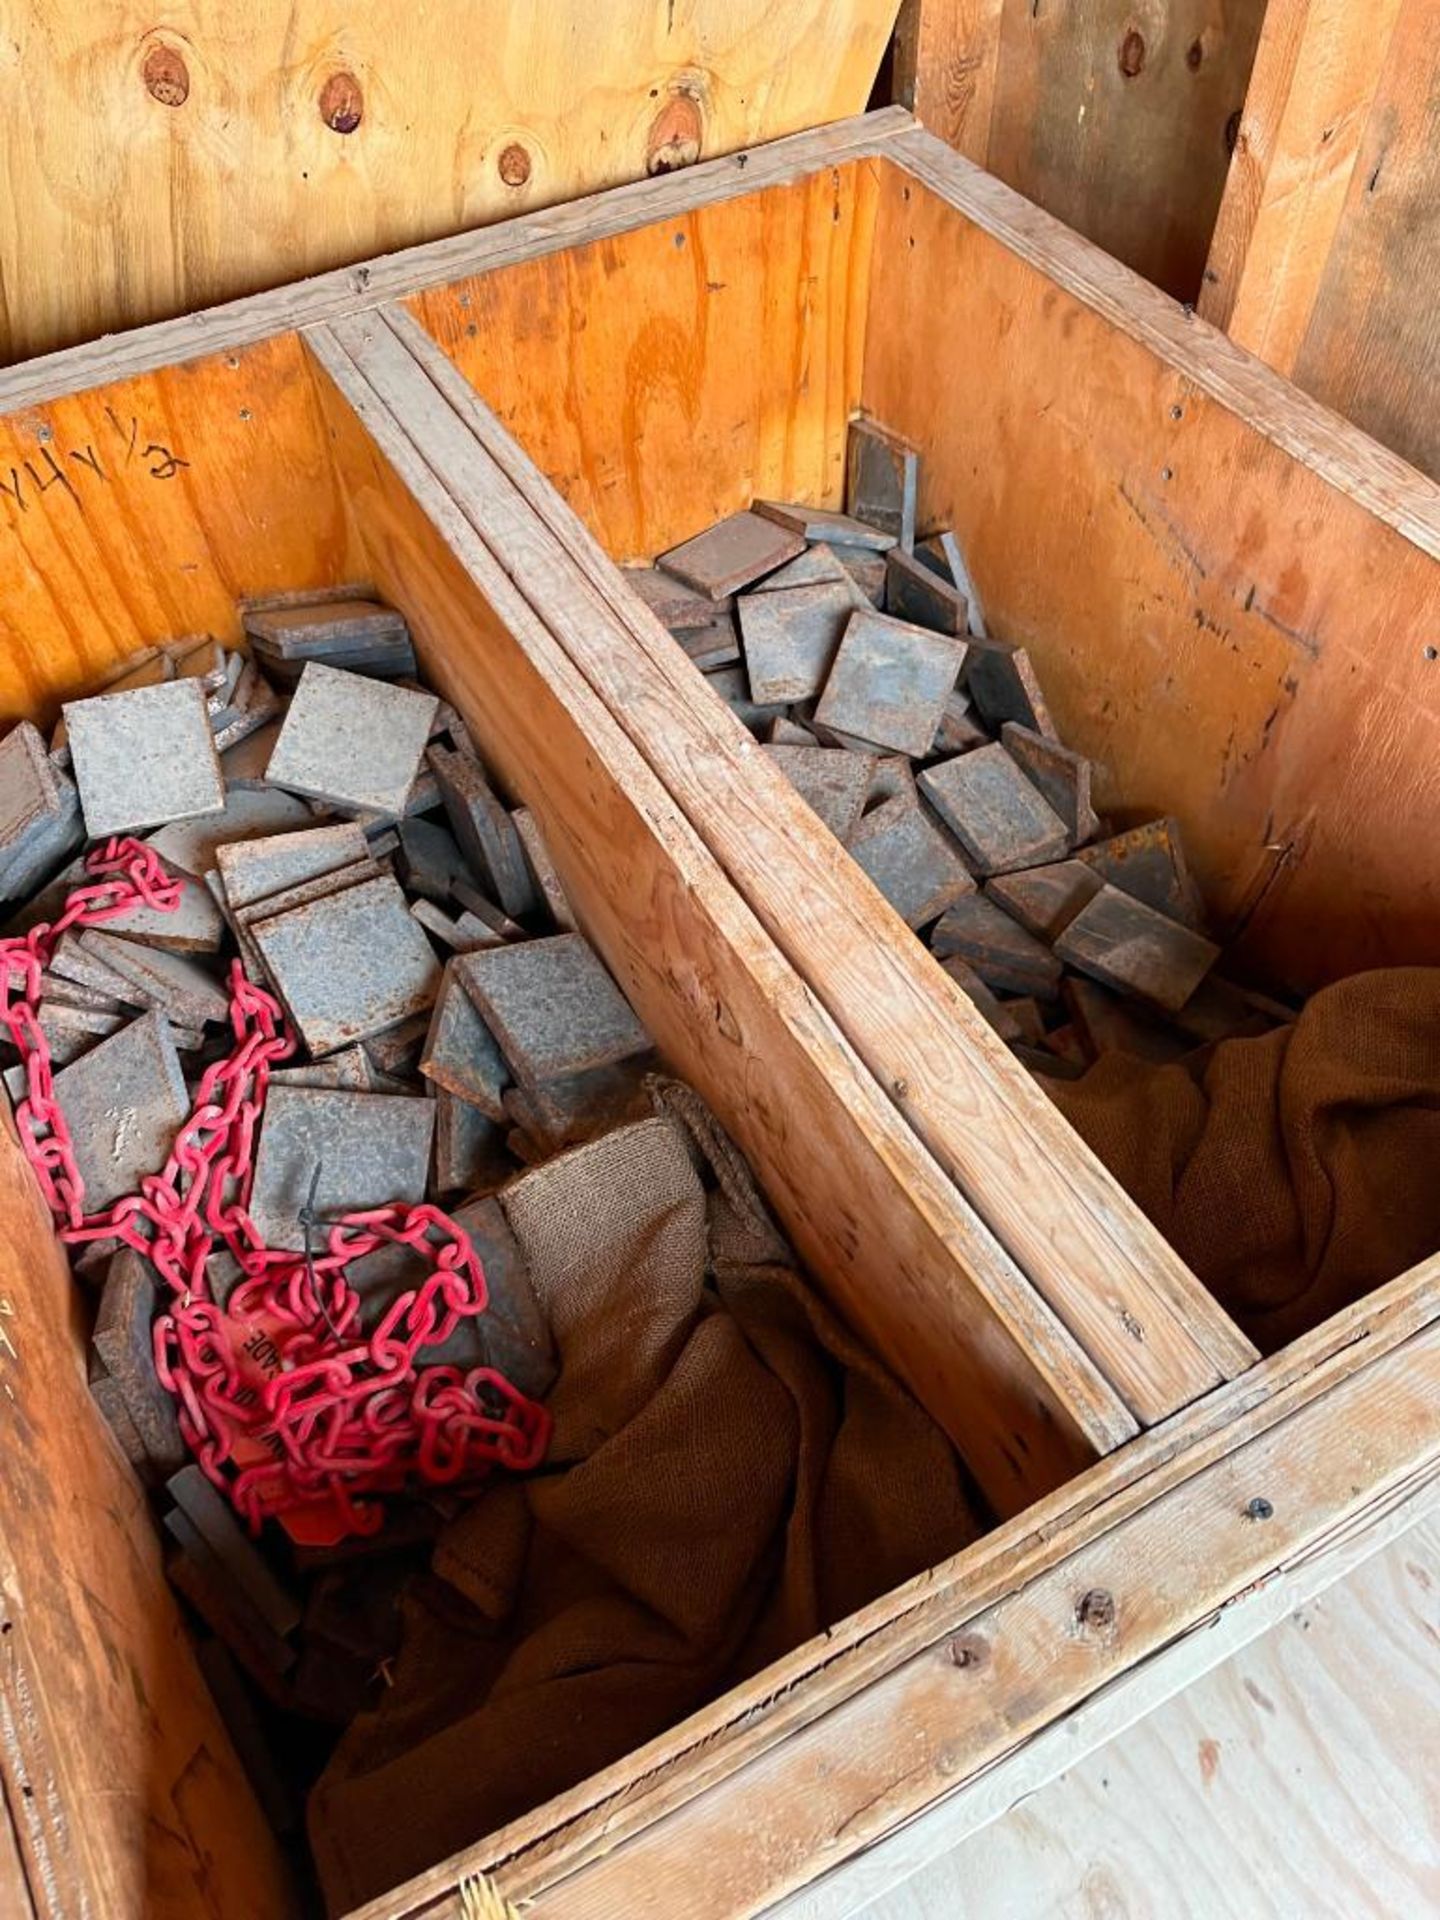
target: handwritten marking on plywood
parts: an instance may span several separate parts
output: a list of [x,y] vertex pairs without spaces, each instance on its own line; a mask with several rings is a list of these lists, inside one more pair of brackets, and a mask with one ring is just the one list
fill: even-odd
[[0,611],[0,724],[14,717],[53,718],[59,701],[95,683],[108,667],[145,645],[192,631],[237,639],[239,597],[356,579],[352,531],[331,465],[310,377],[295,335],[281,335],[240,351],[166,368],[0,418],[0,574],[6,588]]

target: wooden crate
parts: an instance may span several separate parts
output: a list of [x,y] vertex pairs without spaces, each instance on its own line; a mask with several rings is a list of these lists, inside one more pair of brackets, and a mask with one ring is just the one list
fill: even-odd
[[[1004,1519],[995,1532],[606,1770],[363,1910],[367,1920],[472,1912],[467,1875],[546,1916],[755,1914],[937,1800],[1042,1750],[1062,1719],[1123,1676],[1131,1699],[1176,1660],[1203,1664],[1210,1620],[1253,1617],[1258,1585],[1423,1495],[1440,1465],[1440,1260],[1430,1262],[1263,1362],[1121,1194],[631,598],[611,562],[649,555],[759,492],[836,500],[847,416],[864,405],[925,449],[925,513],[959,528],[992,623],[1037,653],[1064,725],[1133,799],[1181,813],[1215,906],[1244,920],[1257,959],[1298,981],[1381,957],[1440,958],[1440,853],[1393,821],[1434,817],[1435,489],[893,112],[375,265],[364,293],[340,275],[42,362],[0,378],[1,711],[42,713],[139,643],[202,626],[233,639],[237,595],[368,578],[407,612],[429,672],[539,819],[583,921],[676,1065],[708,1095],[746,1150],[818,1281],[950,1430]],[[187,1914],[284,1912],[272,1858],[179,1636],[137,1495],[90,1410],[63,1269],[15,1149],[0,1151],[7,1489],[0,1515],[0,1764],[18,1843],[11,1876],[37,1914],[147,1914],[161,1885]]]

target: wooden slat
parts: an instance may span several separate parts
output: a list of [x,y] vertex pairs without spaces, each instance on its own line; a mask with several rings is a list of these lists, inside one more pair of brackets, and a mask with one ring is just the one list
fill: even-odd
[[[1098,1467],[1018,1522],[793,1657],[816,1662],[810,1682],[796,1687],[785,1664],[767,1671],[765,1711],[729,1742],[727,1768],[707,1780],[659,1768],[659,1754],[696,1723],[352,1915],[349,1920],[460,1920],[457,1886],[463,1874],[488,1873],[506,1896],[561,1915],[647,1914],[662,1891],[695,1920],[737,1920],[844,1859],[1101,1689],[1126,1666],[1173,1642],[1272,1570],[1306,1557],[1338,1528],[1389,1512],[1392,1492],[1434,1473],[1440,1458],[1440,1262],[1433,1261]],[[1076,1602],[1098,1585],[1117,1599],[1117,1628],[1107,1638],[1078,1631]],[[1284,1489],[1268,1522],[1242,1517],[1255,1490]],[[720,1703],[738,1727],[747,1699],[741,1689]],[[959,1665],[949,1651],[956,1640],[982,1657]],[[705,1877],[702,1862],[719,1858],[727,1871]],[[718,1744],[712,1722],[704,1731],[712,1760]]]
[[[860,111],[866,102],[894,20],[892,0],[610,0],[604,8],[579,0],[516,8],[433,6],[413,10],[399,33],[389,8],[346,0],[254,0],[240,12],[219,0],[195,0],[175,18],[132,4],[98,9],[79,0],[26,0],[8,9],[0,94],[6,200],[0,219],[0,358],[17,359],[643,176],[653,167],[726,153]],[[337,132],[326,93],[338,83],[359,123]],[[158,60],[165,100],[150,85]]]
[[1311,322],[1293,370],[1297,382],[1440,480],[1440,302],[1434,296],[1440,277],[1440,4],[1435,0],[1404,0],[1390,43],[1389,55],[1364,132],[1339,226],[1318,290]]
[[981,1215],[1142,1423],[1160,1418],[1252,1360],[1254,1351],[1100,1168],[959,992],[881,899],[621,581],[584,527],[439,351],[406,316],[397,314],[395,335],[375,315],[337,324],[337,334],[401,418],[424,421],[427,456],[471,521],[514,568],[530,601],[622,722],[771,932]]
[[1292,375],[1312,317],[1403,0],[1376,0],[1360,8],[1341,0],[1270,0],[1199,300],[1199,312],[1283,374]]
[[1172,0],[1165,5],[1098,0],[1060,6],[1038,0],[909,0],[897,29],[896,96],[935,134],[1172,294],[1188,301],[1196,297],[1225,183],[1231,131],[1242,107],[1266,0]]
[[1358,1534],[1346,1533],[1257,1587],[864,1855],[773,1911],[773,1920],[911,1920],[954,1911],[979,1920],[1048,1920],[1100,1862],[1106,1899],[1145,1911],[1162,1884],[1170,1920],[1210,1920],[1233,1913],[1237,1886],[1253,1887],[1259,1920],[1292,1920],[1297,1913],[1393,1914],[1425,1911],[1436,1884],[1437,1813],[1432,1783],[1440,1756],[1440,1666],[1434,1659],[1433,1593],[1440,1584],[1440,1477],[1431,1476]]
[[172,1913],[203,1920],[241,1920],[259,1913],[282,1920],[299,1910],[279,1849],[245,1780],[195,1663],[189,1637],[162,1572],[160,1543],[146,1499],[88,1396],[79,1297],[8,1122],[0,1134],[0,1445],[5,1487],[0,1526],[0,1778],[37,1920]]
[[1440,21],[1437,0],[1380,0],[1361,8],[1335,0],[1272,0],[1209,261],[1200,310],[1258,355],[1428,473],[1440,478],[1440,320],[1431,291],[1440,272]]
[[[898,141],[908,160],[883,178],[863,393],[867,409],[922,443],[922,517],[956,529],[991,626],[1030,649],[1064,735],[1105,769],[1099,805],[1176,814],[1212,905],[1258,967],[1301,990],[1369,965],[1440,962],[1440,842],[1402,829],[1440,809],[1440,664],[1430,657],[1440,622],[1440,490],[1087,245],[922,134]],[[944,262],[944,304],[934,300],[937,260]]]

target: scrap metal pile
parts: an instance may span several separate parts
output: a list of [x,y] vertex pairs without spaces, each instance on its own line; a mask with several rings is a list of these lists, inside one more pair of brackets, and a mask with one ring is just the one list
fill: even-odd
[[1221,949],[1207,934],[1203,901],[1190,875],[1176,822],[1161,818],[1119,828],[1094,811],[1091,762],[1062,742],[1027,649],[987,635],[956,538],[949,530],[916,540],[918,458],[872,422],[854,421],[849,432],[847,512],[758,500],[626,577],[813,809],[1019,1058],[1040,1077],[1078,1077],[1099,1055],[1116,1050],[1146,1060],[1178,1059],[1200,1044],[1267,1031],[1293,1011],[1216,975]]
[[0,952],[6,1083],[19,1133],[94,1309],[90,1387],[104,1417],[161,1506],[172,1579],[218,1639],[205,1642],[206,1673],[243,1721],[233,1661],[272,1699],[335,1726],[354,1714],[395,1642],[405,1562],[383,1557],[430,1535],[490,1470],[535,1468],[545,1457],[554,1350],[498,1191],[520,1170],[650,1111],[643,1083],[656,1062],[646,1031],[575,923],[534,819],[497,796],[458,714],[418,683],[406,623],[388,607],[348,600],[247,611],[250,655],[195,638],[151,649],[90,696],[70,701],[51,741],[25,722],[0,739],[0,897],[13,904]]

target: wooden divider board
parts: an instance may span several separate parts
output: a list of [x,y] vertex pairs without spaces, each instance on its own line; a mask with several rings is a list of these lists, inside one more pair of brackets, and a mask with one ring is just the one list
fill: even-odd
[[[629,393],[613,370],[640,359],[653,313],[693,350],[670,361],[674,403],[690,421],[745,421],[747,442],[783,436],[787,389],[776,390],[769,365],[791,360],[768,303],[725,303],[725,292],[750,257],[761,273],[761,242],[777,221],[733,202],[693,217],[705,254],[727,261],[717,296],[682,263],[667,226],[573,250],[560,273],[548,259],[515,264],[410,303],[453,358],[453,365],[410,326],[404,341],[451,410],[431,416],[431,451],[471,516],[486,515],[501,548],[519,537],[504,519],[502,471],[550,529],[551,568],[529,575],[531,600],[630,732],[766,924],[971,1202],[1145,1425],[1164,1416],[1253,1361],[1254,1351],[895,915],[621,581],[571,506],[593,511],[622,554],[679,539],[709,519],[704,482],[697,512],[686,448],[648,447],[637,509],[613,508],[588,476],[619,453]],[[361,315],[335,327],[399,409],[429,407],[425,387],[374,318]],[[519,446],[475,397],[477,390],[515,424]],[[748,472],[726,502],[749,504]],[[572,329],[567,314],[607,315]],[[725,347],[712,367],[708,346],[719,336]],[[812,480],[810,497],[839,498]],[[562,500],[536,468],[558,477]],[[486,314],[473,336],[465,315]],[[749,353],[735,353],[742,328]],[[503,356],[486,343],[507,339]]]
[[161,1541],[146,1499],[87,1391],[83,1305],[7,1116],[0,1135],[0,1446],[4,1480],[0,1528],[0,1782],[37,1920],[172,1914],[195,1920],[237,1920],[241,1914],[288,1920],[301,1909],[276,1840],[258,1807],[196,1665],[191,1638],[161,1571]]
[[439,414],[403,408],[324,330],[308,337],[333,387],[325,406],[376,586],[409,620],[430,682],[467,716],[480,749],[513,794],[533,811],[579,916],[670,1061],[708,1099],[749,1158],[817,1282],[953,1436],[997,1510],[1009,1513],[1136,1431],[1117,1396],[951,1189],[742,903],[640,755],[511,582],[526,570],[520,542],[492,554],[453,499],[436,458],[445,425]]
[[[923,441],[921,518],[956,528],[992,632],[1030,647],[1063,735],[1104,770],[1098,805],[1177,815],[1202,886],[1256,968],[1299,990],[1368,966],[1440,960],[1440,489],[1064,229],[922,133],[903,137],[882,182],[862,397],[867,411]],[[936,262],[945,262],[943,302],[935,297]]]
[[0,226],[0,360],[17,359],[630,180],[858,113],[865,105],[894,20],[897,0],[557,0],[543,6],[427,5],[400,16],[374,0],[195,0],[159,13],[130,1],[100,8],[77,0],[20,0],[8,10],[0,80],[0,145],[7,196]]

